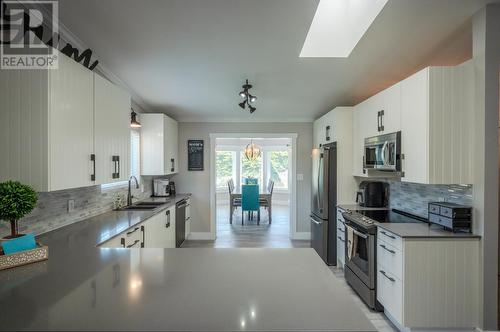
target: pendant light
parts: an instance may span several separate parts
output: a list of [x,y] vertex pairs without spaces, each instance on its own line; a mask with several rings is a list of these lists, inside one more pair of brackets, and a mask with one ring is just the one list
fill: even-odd
[[136,116],[137,118],[137,114],[132,108],[131,116],[131,120],[130,127],[133,128],[140,128],[141,126],[141,124],[137,121]]
[[257,102],[256,101],[257,97],[253,95],[248,91],[252,88],[252,85],[248,83],[248,78],[245,83],[242,87],[243,89],[239,94],[240,97],[244,99],[243,102],[239,103],[239,107],[245,110],[247,105],[251,114],[255,112],[256,108],[250,104]]
[[261,155],[261,149],[257,145],[253,143],[253,140],[251,140],[250,144],[247,145],[244,151],[244,154],[248,161],[249,160],[254,160],[258,159]]

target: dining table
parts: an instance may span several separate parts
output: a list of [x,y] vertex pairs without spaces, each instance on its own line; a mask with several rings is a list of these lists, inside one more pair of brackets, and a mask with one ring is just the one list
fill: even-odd
[[[270,224],[272,221],[272,193],[271,193],[265,188],[259,187],[259,202],[263,200],[267,201],[267,206],[269,222]],[[235,200],[241,200],[242,196],[241,192],[241,188],[235,188],[233,192],[230,193],[230,222],[232,225],[233,217],[234,210],[236,206],[235,203],[234,205]]]

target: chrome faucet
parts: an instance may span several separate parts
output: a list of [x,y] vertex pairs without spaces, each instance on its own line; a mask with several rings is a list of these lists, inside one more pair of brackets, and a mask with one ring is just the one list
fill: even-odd
[[127,202],[127,206],[133,205],[132,204],[132,197],[133,197],[131,193],[131,180],[133,179],[135,180],[136,188],[137,190],[139,187],[139,186],[137,178],[135,176],[131,176],[128,181],[128,185]]

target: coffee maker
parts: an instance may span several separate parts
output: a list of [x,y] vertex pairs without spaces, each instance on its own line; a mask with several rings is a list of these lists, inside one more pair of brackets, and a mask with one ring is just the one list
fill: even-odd
[[388,194],[387,192],[388,184],[383,182],[377,181],[364,181],[359,184],[359,189],[356,196],[356,201],[360,206],[367,207],[387,207]]
[[153,196],[158,197],[166,197],[170,196],[170,181],[167,179],[154,179],[153,182]]

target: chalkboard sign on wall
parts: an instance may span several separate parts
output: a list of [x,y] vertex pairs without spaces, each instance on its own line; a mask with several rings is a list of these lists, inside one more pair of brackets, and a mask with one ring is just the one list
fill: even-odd
[[204,140],[188,140],[188,171],[204,171]]

